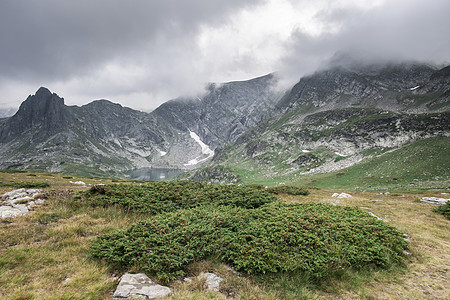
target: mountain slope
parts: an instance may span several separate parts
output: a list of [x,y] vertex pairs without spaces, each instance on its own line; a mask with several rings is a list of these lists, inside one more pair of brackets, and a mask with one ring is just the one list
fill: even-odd
[[273,74],[268,75],[256,78],[246,81],[226,83],[222,85],[210,84],[208,87],[208,92],[202,99],[179,99],[170,101],[163,104],[155,110],[152,114],[168,120],[170,124],[178,130],[184,131],[189,130],[195,131],[203,141],[214,148],[220,145],[234,141],[244,132],[250,128],[255,126],[270,115],[279,99],[280,95],[275,92],[271,88],[276,81]]
[[448,158],[450,155],[450,143],[448,138],[442,137],[436,137],[413,142],[403,147],[382,153],[373,152],[369,158],[360,163],[336,172],[318,174],[311,176],[307,176],[293,179],[297,184],[304,185],[313,185],[324,188],[347,188],[356,189],[379,188],[385,189],[403,187],[419,189],[432,187],[443,188],[447,188],[450,181],[450,161]]
[[203,180],[214,180],[214,166],[235,171],[229,177],[235,181],[238,174],[242,181],[271,183],[313,174],[337,171],[359,163],[371,157],[371,153],[380,153],[398,148],[417,141],[434,137],[444,137],[444,143],[449,143],[450,131],[450,114],[448,108],[450,101],[450,83],[448,67],[437,71],[427,65],[406,65],[360,67],[356,70],[340,67],[332,68],[301,79],[283,98],[277,105],[277,112],[269,119],[239,137],[233,145],[218,149],[213,166],[208,168],[209,172],[201,170],[192,176],[199,179],[199,174],[203,174]]

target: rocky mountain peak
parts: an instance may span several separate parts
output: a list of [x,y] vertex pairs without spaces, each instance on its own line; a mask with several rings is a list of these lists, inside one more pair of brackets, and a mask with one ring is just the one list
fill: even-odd
[[52,95],[52,94],[48,88],[44,87],[40,87],[36,92],[35,95],[41,97],[47,97],[51,95]]
[[71,122],[72,117],[64,103],[64,99],[59,97],[56,93],[51,93],[46,87],[40,87],[34,95],[31,95],[23,102],[15,115],[8,119],[0,134],[0,142],[6,142],[10,140],[15,136],[22,134],[28,131],[36,131],[39,137],[49,136]]
[[59,97],[56,93],[51,93],[48,89],[44,87],[40,87],[34,95],[30,95],[21,105],[19,109],[18,113],[23,114],[23,113],[30,114],[39,114],[39,115],[47,113],[49,109],[56,109],[60,108],[64,106],[64,99]]

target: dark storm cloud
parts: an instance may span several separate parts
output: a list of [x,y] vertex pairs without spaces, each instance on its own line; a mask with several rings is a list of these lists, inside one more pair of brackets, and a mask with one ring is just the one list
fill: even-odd
[[450,26],[450,0],[219,0],[0,0],[0,107],[15,106],[43,85],[67,99],[67,104],[84,104],[95,99],[106,98],[134,108],[150,110],[171,98],[199,93],[207,81],[228,81],[254,77],[274,71],[284,76],[284,88],[295,83],[302,76],[324,66],[337,53],[349,53],[365,61],[416,60],[438,63],[450,62],[450,36],[447,31]]
[[376,8],[365,10],[361,7],[347,7],[335,9],[325,9],[317,12],[317,18],[326,24],[335,24],[337,31],[326,33],[315,37],[300,31],[294,33],[290,41],[286,43],[286,54],[281,65],[281,72],[290,79],[298,80],[299,77],[325,66],[336,53],[347,54],[342,57],[352,56],[357,60],[369,63],[395,61],[420,61],[437,64],[450,63],[450,36],[447,31],[450,26],[450,19],[447,15],[450,11],[450,1],[446,0],[399,0],[395,1],[386,1]]
[[[71,1],[49,0],[1,0],[0,5],[0,36],[1,40],[0,73],[1,77],[22,79],[33,78],[64,79],[94,70],[106,62],[116,59],[131,59],[142,54],[143,49],[151,53],[153,49],[152,44],[158,45],[162,39],[170,39],[173,46],[191,47],[186,42],[194,35],[202,24],[213,26],[225,21],[229,13],[256,1],[229,0],[225,1],[208,1],[196,0],[186,1],[166,0],[158,1],[136,0],[127,1],[117,0],[83,0]],[[178,39],[183,41],[178,46]]]

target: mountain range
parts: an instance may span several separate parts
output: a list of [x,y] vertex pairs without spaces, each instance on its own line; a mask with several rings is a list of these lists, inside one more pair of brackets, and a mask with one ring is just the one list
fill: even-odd
[[97,100],[81,107],[65,105],[63,98],[43,87],[25,100],[13,116],[0,119],[0,168],[30,169],[80,175],[123,177],[127,170],[147,167],[195,170],[187,175],[196,180],[223,182],[241,180],[247,176],[284,177],[337,171],[418,141],[440,137],[448,143],[449,134],[450,66],[442,68],[416,63],[334,66],[304,77],[290,89],[280,92],[277,86],[277,75],[271,74],[250,80],[208,85],[206,93],[199,98],[180,98],[168,101],[149,113],[134,110],[106,100]]
[[212,158],[216,147],[235,140],[238,136],[267,117],[281,96],[272,90],[273,74],[247,81],[226,83],[221,85],[210,84],[204,97],[195,99],[183,98],[168,101],[150,113],[134,110],[106,100],[97,100],[81,107],[65,105],[63,98],[43,87],[39,88],[35,95],[31,95],[23,102],[15,115],[0,119],[0,168],[28,169],[84,175],[99,176],[122,176],[125,170],[148,167],[165,168],[191,169]]

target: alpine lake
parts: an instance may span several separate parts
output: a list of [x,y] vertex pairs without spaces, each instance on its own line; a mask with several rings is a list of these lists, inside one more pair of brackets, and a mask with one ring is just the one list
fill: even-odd
[[157,168],[140,168],[136,169],[130,170],[125,173],[127,179],[131,180],[152,181],[156,181],[165,180],[176,176],[187,171],[184,169]]

